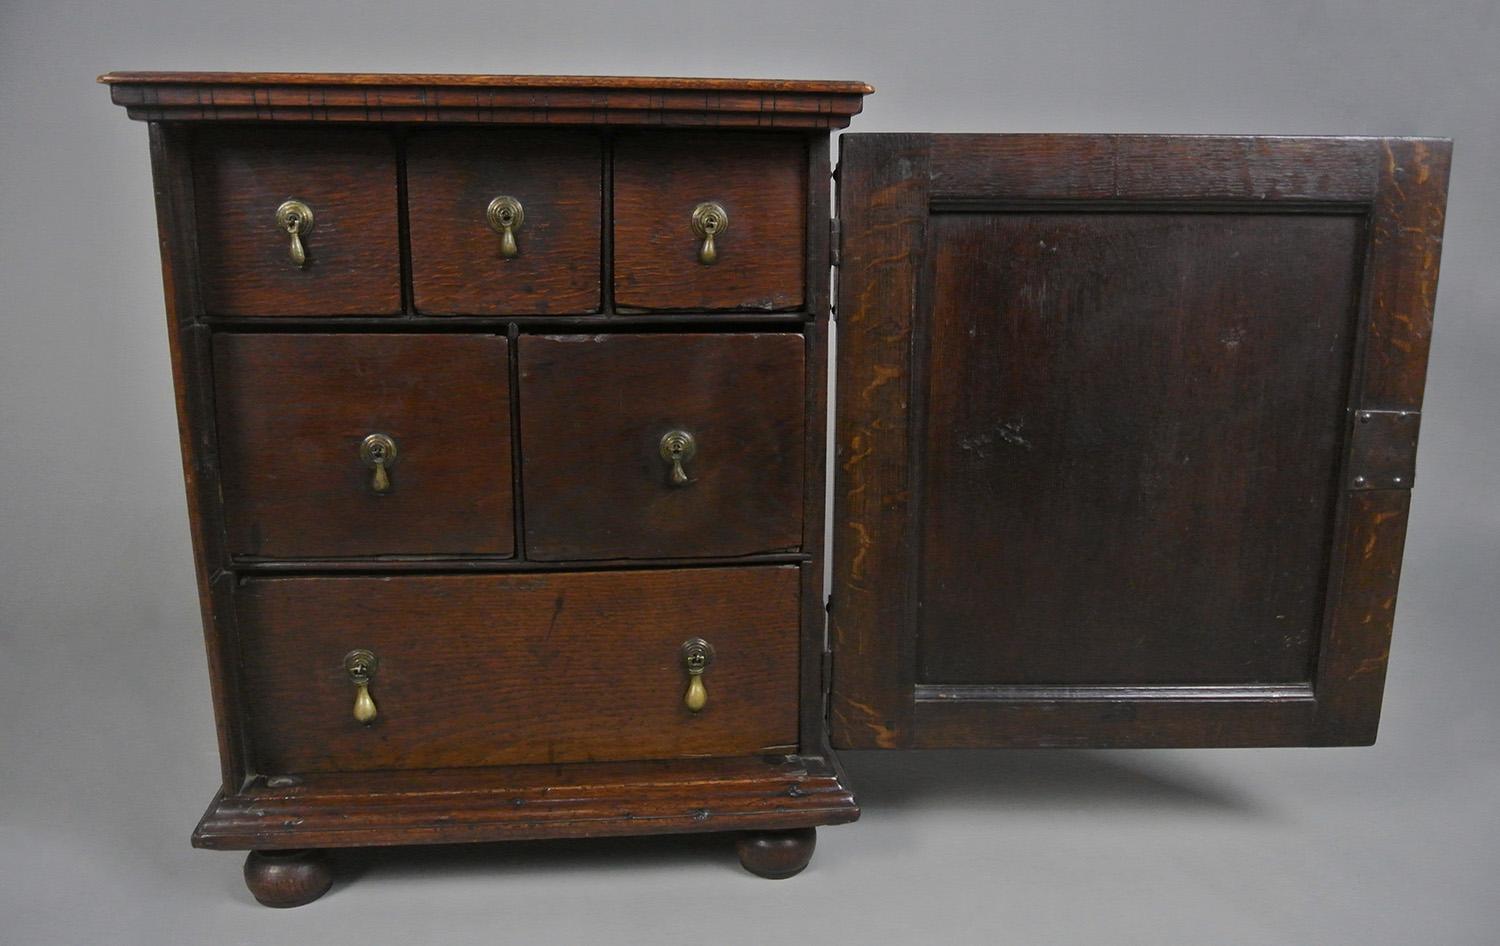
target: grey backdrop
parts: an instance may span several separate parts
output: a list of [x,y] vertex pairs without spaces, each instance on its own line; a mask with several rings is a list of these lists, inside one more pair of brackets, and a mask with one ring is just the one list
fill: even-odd
[[[0,741],[0,943],[771,942],[803,935],[834,942],[1444,944],[1500,942],[1500,833],[1495,804],[1500,795],[1500,513],[1495,502],[1500,365],[1500,5],[1493,0],[1418,2],[1025,2],[941,4],[887,0],[615,3],[449,0],[48,3],[0,2]],[[783,884],[743,876],[724,843],[692,839],[451,849],[357,858],[342,865],[359,880],[296,912],[257,908],[239,881],[239,855],[191,851],[187,835],[214,788],[217,770],[170,391],[146,136],[91,80],[102,70],[153,68],[584,73],[854,78],[877,86],[855,130],[1436,134],[1458,139],[1421,456],[1381,741],[1374,749],[848,755],[849,771],[867,812],[860,825],[824,830],[809,872]]]

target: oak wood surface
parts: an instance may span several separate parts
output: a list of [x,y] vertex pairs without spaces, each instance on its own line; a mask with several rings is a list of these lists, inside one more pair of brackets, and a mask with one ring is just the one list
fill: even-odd
[[603,77],[278,73],[115,72],[99,77],[110,88],[112,100],[135,119],[184,121],[401,122],[634,125],[832,129],[846,126],[872,89],[864,83],[790,80]]
[[[408,140],[406,150],[407,197],[413,294],[416,311],[426,314],[580,314],[598,311],[601,299],[600,267],[602,162],[600,138],[588,132],[464,129],[419,131]],[[506,260],[501,253],[501,236],[487,223],[486,210],[491,200],[505,194],[521,202],[525,218],[515,234],[518,256]]]
[[[252,579],[239,589],[247,709],[259,773],[278,774],[738,755],[795,750],[797,737],[797,569],[778,567],[498,576]],[[368,648],[380,661],[369,688],[379,713],[372,725],[361,725],[353,716],[355,689],[342,665],[346,652]],[[685,639],[706,638],[716,652],[703,677],[709,701],[696,715],[683,706],[688,680],[680,650]]]
[[835,521],[833,738],[836,746],[1160,746],[1365,744],[1375,736],[1404,526],[1405,489],[1356,489],[1348,472],[1351,428],[1360,409],[1418,409],[1440,242],[1449,145],[1437,140],[1152,138],[1148,136],[853,136],[845,136],[840,195],[845,242],[840,282],[839,508]]
[[224,569],[227,563],[218,458],[214,434],[211,335],[204,322],[197,250],[196,217],[194,208],[191,134],[181,127],[151,123],[149,135],[169,349],[182,466],[202,628],[220,760],[221,785],[235,787],[244,779],[248,766],[247,747],[239,714],[236,634],[231,599],[234,576]]
[[326,855],[317,850],[289,850],[285,851],[251,851],[247,856],[243,869],[246,885],[257,901],[266,906],[277,908],[290,908],[304,905],[317,899],[327,892],[332,882],[332,871]]
[[[239,557],[330,558],[429,553],[510,555],[514,553],[507,339],[492,335],[259,334],[219,333],[214,340],[216,397],[227,534],[231,553]],[[360,459],[360,443],[372,432],[393,437],[398,453],[388,472],[390,488],[382,494],[372,488],[373,470]]]
[[[785,310],[799,308],[804,301],[808,170],[806,144],[802,135],[746,133],[644,132],[620,136],[615,143],[613,170],[613,222],[614,302],[623,310]],[[719,261],[708,266],[699,261],[700,240],[691,229],[692,210],[702,202],[717,202],[728,212],[729,226],[715,241]]]
[[830,758],[802,754],[674,760],[316,774],[269,783],[260,777],[236,791],[221,793],[211,804],[193,835],[194,846],[219,849],[325,847],[508,840],[787,828],[852,822],[860,811]]
[[800,873],[809,863],[816,846],[816,829],[811,827],[790,830],[745,832],[736,839],[736,849],[742,865],[749,872],[767,879],[787,879]]
[[[730,556],[797,549],[801,542],[804,448],[804,338],[788,333],[523,336],[518,343],[526,545],[528,558],[548,561],[648,557]],[[671,464],[660,456],[661,437],[672,430],[684,430],[695,438],[696,454],[683,465],[689,482],[673,484]]]
[[1365,239],[1362,217],[1348,214],[1015,212],[935,214],[928,224],[933,277],[926,318],[920,602],[918,682],[1022,684],[1167,684],[1301,681],[1309,678],[1320,632]]
[[[268,316],[395,315],[402,310],[395,145],[387,132],[371,129],[312,130],[308,129],[215,128],[201,130],[195,138],[194,179],[198,240],[206,310],[215,315]],[[303,237],[307,263],[300,268],[291,260],[289,236],[276,224],[276,209],[291,197],[303,201],[313,210],[313,229]]]

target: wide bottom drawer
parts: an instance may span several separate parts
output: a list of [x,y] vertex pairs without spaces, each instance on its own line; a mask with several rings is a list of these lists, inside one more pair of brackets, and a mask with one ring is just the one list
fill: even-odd
[[[268,774],[744,755],[793,749],[797,734],[798,572],[794,566],[775,567],[475,576],[272,578],[245,581],[237,594],[247,724],[257,771]],[[700,678],[707,698],[699,712],[689,710],[685,697],[692,680],[683,654],[685,642],[700,638],[712,646],[713,656]]]

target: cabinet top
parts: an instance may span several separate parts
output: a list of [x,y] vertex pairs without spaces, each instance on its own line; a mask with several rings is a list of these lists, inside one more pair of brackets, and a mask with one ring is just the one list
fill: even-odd
[[130,118],[152,121],[308,121],[662,125],[692,127],[829,128],[844,128],[873,88],[862,82],[810,80],[588,76],[503,76],[454,74],[150,72],[111,72],[98,78],[110,87],[112,100],[126,108]]

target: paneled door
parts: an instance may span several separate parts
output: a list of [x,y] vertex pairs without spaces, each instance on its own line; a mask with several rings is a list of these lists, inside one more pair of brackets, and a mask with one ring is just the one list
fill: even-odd
[[831,724],[836,747],[1361,745],[1375,739],[1407,516],[1444,213],[1449,144],[1438,140],[1044,135],[844,135],[839,176],[841,229]]

